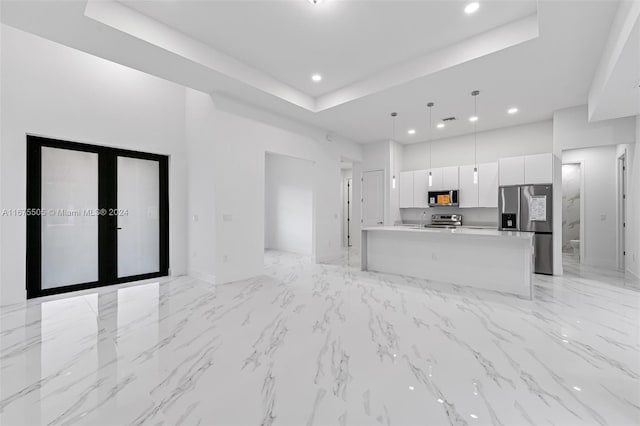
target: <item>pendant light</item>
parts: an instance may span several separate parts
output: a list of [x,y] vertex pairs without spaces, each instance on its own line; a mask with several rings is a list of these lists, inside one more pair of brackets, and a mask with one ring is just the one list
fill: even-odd
[[431,145],[432,143],[431,139],[432,123],[432,109],[434,105],[434,102],[430,102],[426,105],[429,109],[429,128],[428,135],[429,143],[428,141],[429,149],[429,165],[428,184],[429,188],[433,186],[432,165],[432,149]]
[[477,185],[478,183],[478,175],[477,152],[477,123],[478,119],[477,112],[477,96],[481,93],[477,90],[473,90],[471,94],[474,100],[474,113],[472,122],[474,126],[474,166],[473,179],[473,183]]
[[[392,121],[392,143],[395,139],[395,130],[396,118],[398,114],[397,112],[393,112],[391,113]],[[391,153],[391,162],[392,174],[395,169],[394,161],[394,157],[393,153],[394,153],[393,147],[392,146]],[[392,176],[392,189],[396,189],[396,179],[395,172]]]

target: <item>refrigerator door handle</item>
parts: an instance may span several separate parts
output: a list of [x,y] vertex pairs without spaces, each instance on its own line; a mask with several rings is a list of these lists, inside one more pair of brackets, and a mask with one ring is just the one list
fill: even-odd
[[521,190],[520,188],[517,192],[518,196],[517,207],[517,214],[516,218],[517,224],[517,230],[520,231],[522,230],[521,223],[522,223],[521,212]]

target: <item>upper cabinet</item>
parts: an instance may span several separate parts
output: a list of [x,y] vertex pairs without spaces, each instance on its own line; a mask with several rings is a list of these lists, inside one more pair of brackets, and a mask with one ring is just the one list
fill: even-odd
[[500,186],[513,185],[521,185],[525,183],[525,173],[524,169],[525,163],[525,157],[512,157],[508,158],[503,158],[499,160],[499,180]]
[[547,184],[552,183],[553,177],[553,154],[549,153],[542,154],[516,157],[504,158],[499,160],[499,181],[501,186],[511,185],[534,184]]
[[432,177],[432,185],[429,187],[429,170],[420,170],[404,172],[400,172],[400,186],[399,190],[400,198],[400,208],[428,208],[428,191],[454,190],[459,188],[459,169],[456,165],[455,167],[436,168],[431,169]]
[[479,176],[478,206],[485,208],[498,208],[499,177],[499,167],[497,162],[494,163],[483,163],[478,166]]
[[446,167],[442,169],[443,177],[443,186],[442,190],[455,190],[459,189],[459,166],[454,166],[452,167]]
[[432,177],[432,185],[427,190],[433,191],[437,191],[452,190],[459,189],[459,168],[457,165],[452,167],[436,168],[431,169]]
[[419,170],[413,172],[414,183],[413,202],[413,207],[420,208],[428,208],[427,195],[428,190],[429,192],[428,181],[428,170]]
[[409,172],[400,172],[399,189],[399,196],[400,200],[399,202],[400,208],[409,208],[413,207],[414,201],[414,172],[409,171]]
[[526,156],[524,168],[525,174],[525,184],[551,184],[553,180],[553,153],[547,153],[543,154]]
[[[474,165],[469,165],[465,166],[460,166],[459,171],[459,208],[470,208],[479,206],[478,199],[479,201],[479,196],[478,185],[474,183]],[[498,190],[496,186],[496,192]]]
[[474,182],[474,165],[446,167],[431,169],[433,185],[429,186],[429,170],[420,170],[400,173],[400,208],[428,208],[427,195],[428,191],[459,190],[459,208],[498,208],[498,190],[500,186],[531,184],[552,184],[554,156],[550,153],[536,155],[502,158],[498,162],[478,164],[478,183]]
[[431,169],[432,180],[432,184],[428,187],[428,191],[435,191],[444,190],[443,172],[443,168],[435,168]]
[[459,181],[459,207],[464,208],[485,207],[496,208],[498,204],[498,189],[499,185],[498,178],[498,163],[486,163],[478,165],[478,183],[474,182],[474,165],[460,166]]
[[428,170],[419,170],[417,171],[400,172],[400,177],[399,186],[400,208],[427,208],[428,206],[427,200],[428,184]]

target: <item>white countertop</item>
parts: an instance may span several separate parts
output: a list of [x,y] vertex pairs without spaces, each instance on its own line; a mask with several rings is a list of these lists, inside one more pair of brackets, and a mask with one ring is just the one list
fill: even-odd
[[439,228],[427,228],[411,227],[406,225],[404,226],[392,226],[370,227],[363,228],[362,231],[378,231],[407,233],[406,232],[429,234],[434,234],[458,236],[476,236],[493,237],[512,238],[532,240],[534,235],[532,232],[506,231],[502,231],[495,229],[486,229],[461,227],[453,229]]

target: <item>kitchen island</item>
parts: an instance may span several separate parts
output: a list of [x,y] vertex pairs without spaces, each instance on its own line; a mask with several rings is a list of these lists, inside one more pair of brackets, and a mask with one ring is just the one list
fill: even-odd
[[534,249],[533,244],[533,233],[466,228],[447,229],[394,226],[362,228],[361,270],[396,274],[442,282],[509,293],[531,299],[532,295],[532,281]]

